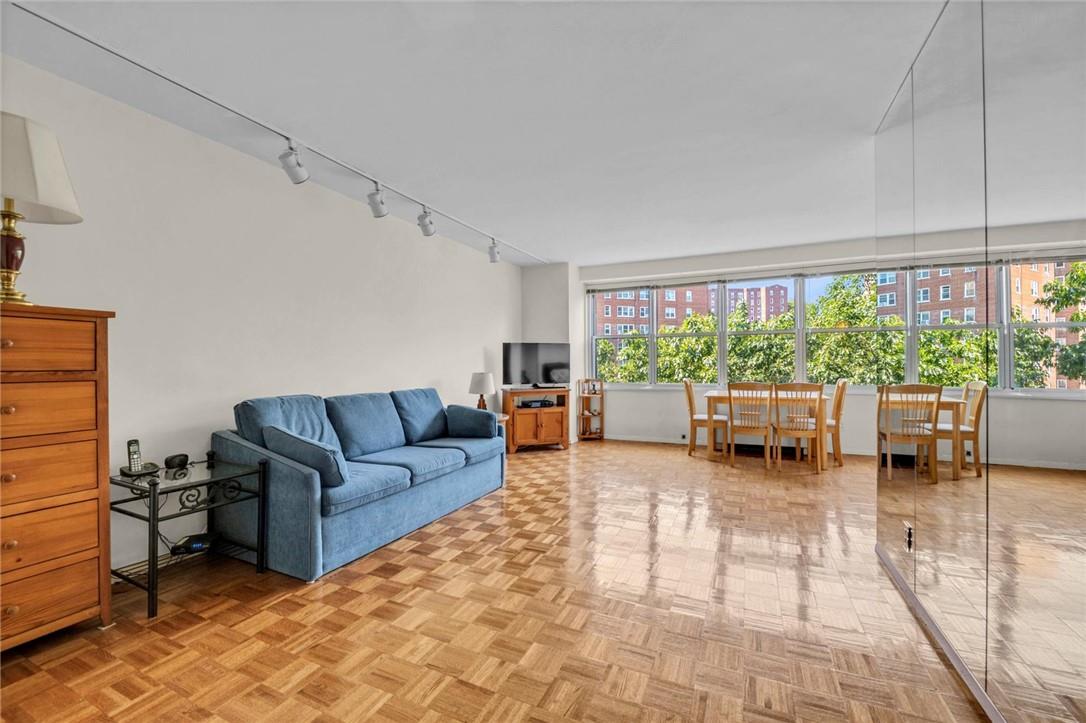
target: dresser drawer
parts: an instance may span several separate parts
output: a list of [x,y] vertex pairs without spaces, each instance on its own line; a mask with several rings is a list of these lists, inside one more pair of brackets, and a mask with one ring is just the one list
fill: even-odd
[[97,557],[16,581],[3,584],[0,588],[0,632],[6,639],[38,626],[93,607],[99,604],[98,589],[98,562]]
[[97,484],[97,442],[93,440],[6,450],[0,457],[0,505],[7,505],[95,488]]
[[0,329],[0,367],[7,371],[82,371],[95,369],[95,322],[77,321],[6,316]]
[[94,429],[96,425],[96,406],[95,381],[81,382],[35,382],[7,383],[0,385],[0,436],[6,438]]
[[98,501],[89,500],[11,516],[3,518],[0,533],[0,572],[7,573],[17,569],[98,546]]

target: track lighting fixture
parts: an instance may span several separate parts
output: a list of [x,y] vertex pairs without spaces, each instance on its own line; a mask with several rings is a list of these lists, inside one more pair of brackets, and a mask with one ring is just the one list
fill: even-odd
[[501,258],[501,251],[495,239],[491,238],[492,242],[488,249],[490,263],[494,264],[499,262]]
[[437,232],[430,212],[428,208],[423,205],[423,212],[417,217],[418,225],[423,235],[428,237],[432,236]]
[[367,200],[374,217],[379,219],[388,215],[389,211],[386,204],[383,190],[381,188],[380,184],[375,183],[375,190],[367,195]]
[[301,184],[308,180],[310,176],[309,172],[303,165],[296,142],[292,139],[288,139],[288,149],[278,156],[280,162],[284,170],[290,179],[294,184]]

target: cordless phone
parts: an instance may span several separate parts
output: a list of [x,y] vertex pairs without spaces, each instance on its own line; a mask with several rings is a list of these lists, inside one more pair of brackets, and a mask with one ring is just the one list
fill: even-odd
[[138,439],[131,439],[127,441],[128,457],[128,470],[133,473],[138,473],[143,470],[143,466],[141,456],[140,447]]

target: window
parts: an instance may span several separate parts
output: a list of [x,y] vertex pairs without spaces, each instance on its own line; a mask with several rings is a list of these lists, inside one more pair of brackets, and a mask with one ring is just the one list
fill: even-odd
[[972,266],[967,266],[963,268],[963,272],[967,274],[973,274],[976,272],[976,268]]
[[942,278],[943,277],[951,276],[951,269],[949,268],[940,268],[939,270],[939,274]]
[[697,383],[716,383],[718,379],[718,355],[720,330],[715,307],[708,301],[716,296],[717,283],[666,288],[658,292],[656,303],[663,306],[665,320],[676,320],[678,308],[666,305],[680,298],[687,300],[681,323],[668,323],[661,325],[656,334],[656,383],[679,384],[686,377]]
[[[1013,341],[1013,373],[1011,383],[1015,388],[1082,389],[1086,378],[1086,314],[1080,308],[1086,292],[1086,258],[1053,263],[1053,268],[1063,270],[1063,274],[1046,282],[1035,280],[1029,281],[1029,293],[1015,297],[1008,310]],[[1025,266],[1010,264],[1010,275],[1017,280],[1025,274]]]
[[896,272],[880,272],[877,276],[877,285],[884,285],[895,284],[897,276]]
[[[1009,263],[994,267],[946,267],[952,278],[939,285],[917,289],[915,301],[898,299],[900,291],[924,276],[923,271],[870,272],[677,286],[648,289],[648,300],[614,308],[609,298],[641,298],[645,289],[614,290],[592,294],[594,375],[615,383],[676,384],[686,377],[705,384],[729,380],[788,381],[796,377],[829,384],[843,377],[857,384],[897,383],[908,379],[954,387],[979,378],[1006,388],[1061,390],[1060,394],[1086,394],[1086,259],[1080,258],[1037,264],[1048,272],[1030,272],[1029,264]],[[1000,279],[981,307],[976,303],[978,279]],[[967,268],[974,274],[961,280],[961,294],[972,306],[954,304],[952,290]],[[879,284],[892,272],[897,287]],[[803,302],[802,327],[797,322],[798,302]],[[936,286],[940,303],[932,304]],[[620,317],[621,324],[613,324],[611,314]]]
[[929,279],[931,274],[931,269],[920,269],[916,271],[916,279]]
[[857,384],[895,383],[904,381],[905,355],[905,327],[902,317],[891,313],[878,313],[877,276],[869,273],[805,278],[806,356],[807,381],[831,384],[843,377]]
[[793,279],[780,278],[737,282],[725,286],[727,306],[726,328],[728,336],[727,379],[731,381],[757,381],[781,383],[794,380],[796,370],[796,330],[794,302],[796,285]]
[[650,296],[650,289],[641,289],[639,293],[639,299],[644,301],[648,301],[651,297]]
[[1038,270],[1038,266],[1036,263],[1032,263],[1031,265],[1030,263],[1030,271],[1035,272],[1039,271]]

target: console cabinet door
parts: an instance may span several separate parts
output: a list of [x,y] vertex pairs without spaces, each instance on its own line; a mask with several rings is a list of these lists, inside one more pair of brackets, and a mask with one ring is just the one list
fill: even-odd
[[565,439],[565,415],[563,410],[559,408],[541,410],[539,423],[540,427],[540,441],[548,443],[562,443]]
[[518,446],[536,444],[540,442],[540,411],[535,409],[529,410],[517,410],[515,413],[516,417],[515,422],[514,444]]

